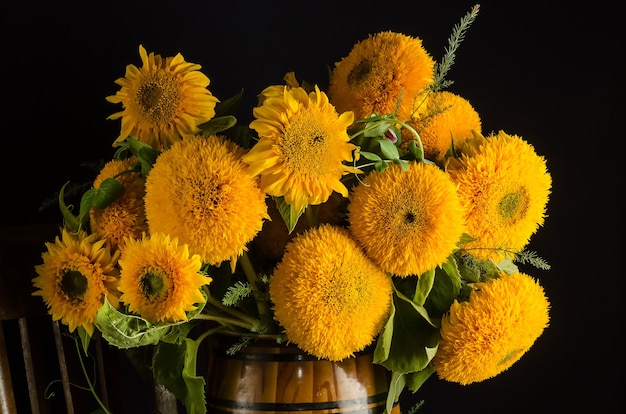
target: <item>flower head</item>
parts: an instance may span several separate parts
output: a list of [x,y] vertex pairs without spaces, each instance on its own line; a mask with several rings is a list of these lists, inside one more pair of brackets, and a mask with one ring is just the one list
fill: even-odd
[[478,258],[499,260],[523,249],[528,243],[531,235],[543,224],[551,187],[551,177],[547,170],[545,159],[537,154],[532,146],[520,137],[500,131],[497,135],[487,138],[477,135],[475,139],[467,141],[462,150],[460,159],[449,159],[447,169],[452,179],[458,186],[458,193],[466,212],[466,222],[469,234],[477,240],[462,246]]
[[511,275],[501,274],[499,278],[477,285],[476,290],[472,291],[468,302],[455,302],[443,319],[440,333],[441,338],[438,350],[433,360],[433,365],[440,378],[462,384],[469,384],[490,378],[509,368],[513,364],[532,346],[548,325],[549,319],[549,303],[541,286],[531,277],[522,273],[515,273]]
[[123,104],[123,110],[109,116],[108,120],[121,118],[121,132],[114,145],[131,136],[150,145],[156,149],[162,149],[183,138],[195,135],[200,132],[198,126],[214,117],[215,113],[215,106],[218,101],[207,88],[210,82],[208,77],[199,71],[200,65],[186,62],[181,54],[163,59],[160,55],[148,54],[140,44],[139,52],[143,65],[140,69],[131,64],[127,66],[125,76],[115,81],[122,88],[114,95],[107,97],[108,102]]
[[366,252],[383,270],[399,276],[418,275],[443,263],[454,250],[464,230],[463,221],[463,211],[454,185],[445,172],[433,165],[421,163],[411,163],[407,171],[403,171],[399,165],[393,165],[381,172],[374,171],[364,178],[362,183],[355,188],[351,196],[348,210],[351,234],[363,245]]
[[296,237],[287,247],[287,251],[270,279],[270,296],[274,305],[275,317],[284,328],[290,341],[295,343],[303,350],[313,355],[331,360],[343,360],[371,343],[387,319],[391,301],[391,280],[385,273],[366,257],[345,229],[326,224],[308,231]]
[[193,254],[199,254],[203,262],[217,265],[226,260],[231,260],[233,265],[246,248],[246,244],[261,230],[264,219],[268,218],[264,194],[258,187],[256,178],[249,173],[241,158],[245,151],[234,143],[218,136],[188,138],[176,143],[158,157],[146,180],[145,206],[150,233],[165,233],[187,245]]
[[346,197],[349,191],[340,180],[342,176],[355,170],[342,163],[353,161],[353,152],[357,147],[350,143],[346,129],[353,121],[353,114],[347,111],[339,116],[325,94],[315,87],[315,91],[308,94],[302,87],[284,88],[281,97],[271,96],[263,101],[263,105],[254,109],[255,120],[249,125],[259,134],[259,140],[243,159],[250,167],[250,173],[254,175],[260,174],[260,186],[268,194],[274,196],[284,196],[285,201],[292,206],[296,212],[300,212],[308,205],[315,205],[325,202],[334,190]]
[[195,310],[196,304],[205,302],[205,298],[200,291],[201,287],[210,283],[212,279],[199,273],[202,263],[198,255],[190,255],[187,245],[179,245],[178,240],[162,234],[157,233],[139,240],[132,239],[127,240],[122,250],[122,254],[119,262],[121,270],[119,290],[123,293],[120,300],[128,305],[130,311],[138,314],[151,323],[184,321],[188,320],[185,312]]
[[130,236],[135,238],[139,237],[148,230],[145,214],[143,199],[145,192],[145,179],[137,172],[129,171],[137,162],[136,156],[121,160],[112,160],[105,164],[93,183],[94,188],[98,188],[106,178],[116,178],[124,187],[124,191],[116,200],[103,209],[95,207],[90,210],[90,224],[92,232],[98,233],[101,237],[106,239],[113,249],[117,249],[122,243],[125,237]]
[[396,113],[399,119],[406,120],[413,112],[418,111],[426,95],[426,88],[434,81],[434,61],[424,48],[421,39],[388,31],[375,34],[355,44],[348,55],[335,64],[331,78],[328,91],[331,101],[339,111],[354,111],[356,119],[366,118],[373,113],[382,114]]
[[[417,115],[409,121],[410,125],[419,132],[419,136],[423,146],[425,158],[435,161],[441,161],[454,142],[454,147],[458,149],[468,139],[473,137],[472,131],[481,132],[481,121],[477,112],[467,99],[447,91],[431,94],[428,100],[425,113]],[[404,128],[402,137],[403,141],[402,147],[406,147],[409,141],[415,138]]]
[[116,256],[111,256],[109,247],[96,234],[88,235],[82,231],[76,237],[63,228],[60,239],[57,235],[54,243],[46,243],[47,251],[42,254],[43,263],[34,267],[38,275],[33,280],[33,286],[39,289],[32,294],[42,297],[48,308],[48,312],[52,315],[53,320],[61,320],[72,332],[81,325],[91,337],[92,336],[94,319],[106,296],[113,306],[118,307],[118,295],[117,291],[118,275],[116,267]]

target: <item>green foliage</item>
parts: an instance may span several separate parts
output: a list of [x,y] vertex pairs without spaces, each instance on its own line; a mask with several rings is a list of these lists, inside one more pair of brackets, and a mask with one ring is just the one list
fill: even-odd
[[434,83],[431,89],[434,92],[444,89],[452,84],[452,81],[446,81],[445,78],[453,64],[455,59],[456,52],[461,43],[464,39],[467,31],[476,18],[479,10],[479,5],[475,4],[472,8],[453,28],[452,32],[448,40],[448,45],[445,49],[445,53],[440,63],[435,64],[435,74]]
[[143,177],[147,177],[156,160],[160,154],[160,152],[154,149],[149,145],[134,138],[129,136],[124,141],[119,144],[119,147],[114,156],[115,159],[122,159],[129,156],[130,153],[137,158],[139,166],[138,167],[138,172],[140,172]]
[[161,342],[157,347],[153,362],[153,372],[158,382],[164,386],[178,398],[185,406],[188,414],[202,414],[206,413],[206,401],[204,389],[205,385],[204,377],[196,375],[197,357],[198,349],[203,338],[195,340],[186,337],[180,344],[171,344]]
[[551,265],[547,261],[537,255],[534,251],[523,250],[515,254],[514,261],[523,264],[529,264],[539,269],[544,270],[551,270]]
[[[101,332],[104,339],[112,345],[122,349],[150,345],[156,345],[161,341],[171,343],[180,344],[185,338],[195,323],[182,321],[174,323],[165,323],[153,324],[142,318],[137,316],[123,313],[117,310],[105,298],[105,303],[99,310],[95,319],[95,324]],[[204,305],[200,303],[197,309],[187,314],[190,320],[202,311]]]
[[234,284],[229,286],[227,290],[222,299],[222,303],[227,306],[238,306],[242,300],[252,295],[252,289],[249,283],[245,282],[238,281]]
[[287,226],[289,234],[293,231],[300,217],[304,211],[296,212],[292,205],[285,202],[284,197],[273,197],[277,208],[283,220]]

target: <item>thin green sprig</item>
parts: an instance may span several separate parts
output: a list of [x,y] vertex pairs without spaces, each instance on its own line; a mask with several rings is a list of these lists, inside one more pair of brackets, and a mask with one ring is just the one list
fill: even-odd
[[456,52],[464,38],[467,31],[476,18],[479,11],[479,4],[475,4],[472,8],[453,28],[452,32],[448,40],[448,45],[445,49],[445,53],[440,63],[435,63],[435,72],[434,81],[430,91],[434,92],[440,91],[451,85],[454,81],[445,80],[447,74],[455,62],[455,58]]

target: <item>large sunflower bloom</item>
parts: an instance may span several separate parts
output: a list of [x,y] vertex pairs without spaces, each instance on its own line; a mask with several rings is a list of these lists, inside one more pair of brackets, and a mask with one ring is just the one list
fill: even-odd
[[247,171],[247,165],[240,160],[245,151],[234,143],[219,136],[189,138],[178,142],[159,156],[146,180],[145,206],[150,232],[167,234],[188,245],[192,254],[199,254],[203,262],[218,266],[222,261],[231,260],[233,268],[237,258],[246,250],[246,245],[261,230],[264,219],[268,218],[265,194],[257,187],[257,179]]
[[33,280],[33,286],[39,289],[32,294],[42,297],[48,308],[48,312],[52,315],[53,320],[61,320],[72,332],[81,325],[91,337],[93,333],[93,323],[99,308],[103,305],[105,296],[114,307],[119,306],[117,289],[118,275],[116,266],[116,256],[111,256],[109,247],[105,245],[105,240],[99,239],[96,233],[88,236],[83,230],[75,237],[66,230],[62,228],[61,239],[57,236],[54,243],[46,243],[47,251],[42,254],[43,263],[34,267],[38,275]]
[[477,290],[472,291],[468,302],[454,302],[449,311],[443,318],[440,334],[441,338],[438,350],[433,360],[433,366],[439,377],[449,381],[465,384],[481,381],[495,376],[508,368],[522,357],[530,348],[548,325],[549,319],[549,303],[541,286],[531,277],[522,273],[516,273],[511,275],[501,274],[499,278],[483,283],[477,284]]
[[138,240],[128,239],[122,249],[121,257],[119,261],[121,271],[119,291],[123,292],[120,300],[128,305],[130,311],[135,313],[152,323],[166,322],[187,321],[186,311],[196,310],[196,304],[205,302],[205,298],[200,291],[201,286],[211,283],[212,279],[199,273],[202,265],[199,255],[191,255],[187,246],[179,244],[177,239],[172,239],[167,235],[159,233]]
[[[458,149],[468,139],[473,137],[472,131],[481,132],[481,121],[479,115],[467,99],[447,91],[443,91],[431,95],[427,102],[425,114],[419,114],[408,122],[419,134],[423,147],[425,158],[435,161],[440,162],[454,143],[454,147]],[[401,148],[405,148],[414,137],[407,129],[403,129]]]
[[106,163],[94,181],[93,186],[97,189],[106,178],[114,178],[124,186],[124,191],[116,200],[103,209],[95,207],[90,210],[90,222],[91,230],[107,240],[113,249],[117,249],[122,244],[124,237],[129,236],[139,238],[143,233],[148,231],[143,200],[145,192],[145,180],[140,173],[128,171],[138,162],[135,156],[121,160],[113,160]]
[[483,259],[493,259],[497,261],[523,249],[528,243],[530,238],[543,223],[552,182],[551,177],[547,170],[545,159],[537,154],[531,145],[518,136],[511,135],[501,132],[486,139],[479,135],[474,139],[466,141],[460,158],[448,160],[447,170],[454,182],[458,184],[458,193],[466,212],[466,222],[469,234],[477,240],[462,246],[476,256]]
[[364,178],[362,183],[355,188],[348,207],[350,230],[356,239],[363,245],[366,252],[382,269],[398,276],[419,275],[443,263],[454,250],[464,230],[463,221],[463,209],[456,193],[456,188],[446,173],[434,165],[412,162],[406,172],[398,165],[393,165],[381,172],[374,171]]
[[366,118],[373,113],[383,114],[396,113],[400,120],[407,120],[414,111],[418,110],[426,95],[426,89],[434,80],[434,61],[424,48],[420,39],[388,31],[375,34],[355,44],[348,55],[335,64],[328,91],[331,101],[339,111],[354,111],[356,119]]
[[256,130],[260,139],[242,159],[250,166],[249,170],[252,175],[261,175],[260,186],[265,192],[273,196],[284,196],[285,201],[299,213],[308,205],[322,204],[335,191],[347,198],[348,190],[340,180],[344,174],[358,171],[342,163],[353,161],[353,152],[357,147],[349,143],[347,128],[353,123],[353,114],[347,111],[339,116],[325,94],[316,86],[314,91],[309,94],[301,87],[289,88],[284,86],[284,93],[279,97],[271,96],[263,101],[263,105],[253,110],[256,119],[249,126]]
[[320,358],[338,361],[351,356],[371,343],[386,321],[390,307],[392,287],[390,278],[368,258],[363,253],[346,229],[326,224],[307,231],[288,244],[287,251],[270,279],[270,295],[274,306],[275,318],[285,329],[289,341],[295,343],[303,350]]
[[123,110],[109,116],[108,120],[121,118],[121,133],[114,143],[115,145],[131,136],[160,150],[185,137],[192,136],[200,132],[198,126],[214,117],[215,113],[215,106],[218,101],[207,88],[210,82],[208,77],[199,71],[202,67],[198,64],[186,62],[181,54],[163,59],[160,55],[148,54],[140,44],[139,52],[143,65],[141,69],[131,64],[127,66],[125,76],[115,81],[121,88],[116,94],[105,98],[111,103],[122,103]]

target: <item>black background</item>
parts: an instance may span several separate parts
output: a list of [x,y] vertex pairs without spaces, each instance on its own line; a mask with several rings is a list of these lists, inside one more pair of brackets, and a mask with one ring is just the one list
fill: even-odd
[[[427,401],[419,413],[524,413],[528,412],[593,413],[621,412],[625,407],[623,391],[624,347],[619,341],[624,335],[623,280],[624,221],[623,217],[624,173],[624,39],[619,5],[593,1],[582,5],[520,2],[482,1],[479,16],[468,33],[448,78],[456,81],[450,90],[468,98],[481,115],[484,132],[503,130],[526,138],[547,161],[554,182],[546,222],[528,246],[551,263],[552,271],[533,270],[552,302],[551,325],[521,361],[494,379],[465,387],[431,378],[415,397]],[[124,75],[126,64],[141,65],[137,45],[166,57],[181,52],[187,61],[200,63],[211,80],[210,91],[222,100],[244,89],[246,109],[255,103],[255,95],[267,85],[281,83],[285,72],[294,70],[298,79],[327,85],[327,68],[347,54],[354,43],[378,31],[390,30],[420,37],[433,57],[439,61],[453,26],[475,2],[394,1],[366,2],[324,0],[304,3],[290,2],[135,1],[16,3],[2,14],[3,129],[0,152],[2,171],[1,224],[23,224],[61,222],[56,208],[38,211],[39,206],[68,180],[92,180],[92,172],[81,167],[82,162],[111,158],[112,143],[119,133],[119,122],[105,119],[121,108],[103,99],[119,90],[114,80]]]

